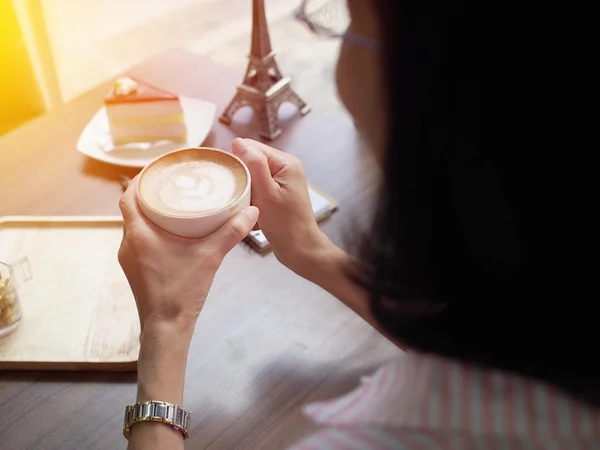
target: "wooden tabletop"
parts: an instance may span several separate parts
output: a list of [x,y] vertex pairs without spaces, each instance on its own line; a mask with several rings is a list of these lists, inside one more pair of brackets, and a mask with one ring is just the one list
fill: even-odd
[[[272,255],[260,256],[241,244],[229,254],[220,270],[198,324],[191,348],[186,381],[185,406],[194,412],[189,449],[282,449],[313,430],[312,425],[301,416],[300,405],[337,396],[356,386],[360,377],[400,353],[396,348],[335,299],[280,265]],[[135,176],[136,170],[119,168],[92,160],[76,152],[76,141],[87,122],[100,107],[109,83],[0,138],[0,215],[89,215],[118,214],[118,200],[121,194],[120,176]],[[121,433],[124,406],[135,399],[135,374],[109,373],[0,372],[0,448],[5,449],[119,449],[126,445]],[[272,145],[302,158],[309,180],[339,200],[341,210],[321,226],[336,243],[351,242],[366,219],[375,183],[375,166],[362,152],[353,125],[347,116],[331,115],[314,104],[312,112],[302,119],[290,106],[281,109],[284,132]],[[159,55],[130,70],[131,74],[174,92],[215,102],[221,112],[244,74],[215,65],[211,61],[176,48]],[[234,136],[254,137],[251,111],[239,111],[233,130],[217,122],[205,144],[229,150]]]

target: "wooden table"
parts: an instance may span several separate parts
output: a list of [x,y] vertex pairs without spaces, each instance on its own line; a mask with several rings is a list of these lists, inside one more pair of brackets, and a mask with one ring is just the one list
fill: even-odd
[[[272,255],[260,256],[241,244],[227,257],[216,278],[211,294],[198,322],[191,349],[186,386],[186,407],[195,412],[188,449],[281,449],[310,432],[313,426],[300,415],[301,404],[333,397],[355,387],[360,377],[399,353],[397,349],[334,298],[282,267]],[[75,149],[79,134],[100,105],[108,83],[0,139],[0,215],[25,215],[118,214],[117,203],[121,193],[120,175],[133,176],[136,171],[106,165],[79,154]],[[6,450],[31,448],[48,449],[116,449],[126,447],[121,434],[123,407],[135,399],[135,374],[110,373],[60,373],[10,372],[0,374],[0,448]],[[335,242],[353,238],[353,226],[364,224],[374,184],[375,168],[361,152],[355,130],[347,116],[330,116],[315,104],[313,112],[301,119],[292,108],[282,108],[283,135],[272,145],[299,156],[304,162],[308,179],[340,200],[340,211],[322,226]],[[175,48],[134,67],[129,73],[177,93],[214,101],[221,112],[243,75],[216,65],[200,57]],[[235,135],[255,137],[249,130],[253,115],[240,112],[234,130],[217,123],[205,144],[229,149]]]

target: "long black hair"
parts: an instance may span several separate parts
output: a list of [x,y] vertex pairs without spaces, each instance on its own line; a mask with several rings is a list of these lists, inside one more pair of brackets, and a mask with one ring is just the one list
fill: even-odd
[[[539,189],[536,176],[527,158],[515,158],[515,152],[501,146],[494,136],[482,141],[481,106],[483,67],[482,45],[484,21],[478,10],[478,1],[414,1],[374,0],[383,26],[384,68],[389,102],[387,156],[377,215],[361,256],[362,283],[372,294],[372,312],[383,327],[408,347],[545,380],[589,399],[600,387],[600,368],[597,359],[599,309],[597,298],[581,294],[568,266],[583,264],[556,252],[560,242],[571,238],[558,230],[551,217],[537,209]],[[553,242],[539,243],[548,235],[553,235]]]

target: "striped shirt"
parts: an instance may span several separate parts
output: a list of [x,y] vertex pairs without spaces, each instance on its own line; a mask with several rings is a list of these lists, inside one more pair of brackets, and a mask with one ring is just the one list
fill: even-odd
[[553,386],[511,374],[476,367],[456,361],[429,355],[407,352],[401,358],[382,367],[371,377],[365,378],[357,389],[338,399],[308,405],[303,409],[306,415],[321,426],[321,431],[293,447],[292,450],[332,450],[395,449],[426,450],[441,449],[464,450],[547,450],[559,449],[578,450],[600,450],[600,411],[572,398]]

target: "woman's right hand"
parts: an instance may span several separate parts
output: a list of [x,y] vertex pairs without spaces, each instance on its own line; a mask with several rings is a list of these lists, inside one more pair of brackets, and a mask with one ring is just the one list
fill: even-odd
[[280,151],[259,142],[248,139],[236,139],[233,144],[233,153],[245,162],[249,169],[252,179],[252,204],[260,210],[258,225],[268,239],[277,258],[285,265],[301,275],[303,271],[316,256],[329,250],[332,245],[328,238],[320,231],[314,216],[308,192],[307,182],[301,162],[294,156]]
[[318,285],[336,297],[362,317],[375,328],[380,329],[370,310],[369,295],[348,276],[348,270],[352,267],[353,261],[344,251],[333,244],[319,228],[313,214],[306,178],[301,162],[294,156],[277,150],[256,141],[245,139],[235,139],[232,151],[245,162],[251,172],[252,182],[252,204],[260,210],[258,225],[270,242],[276,256],[286,266],[308,280]]

